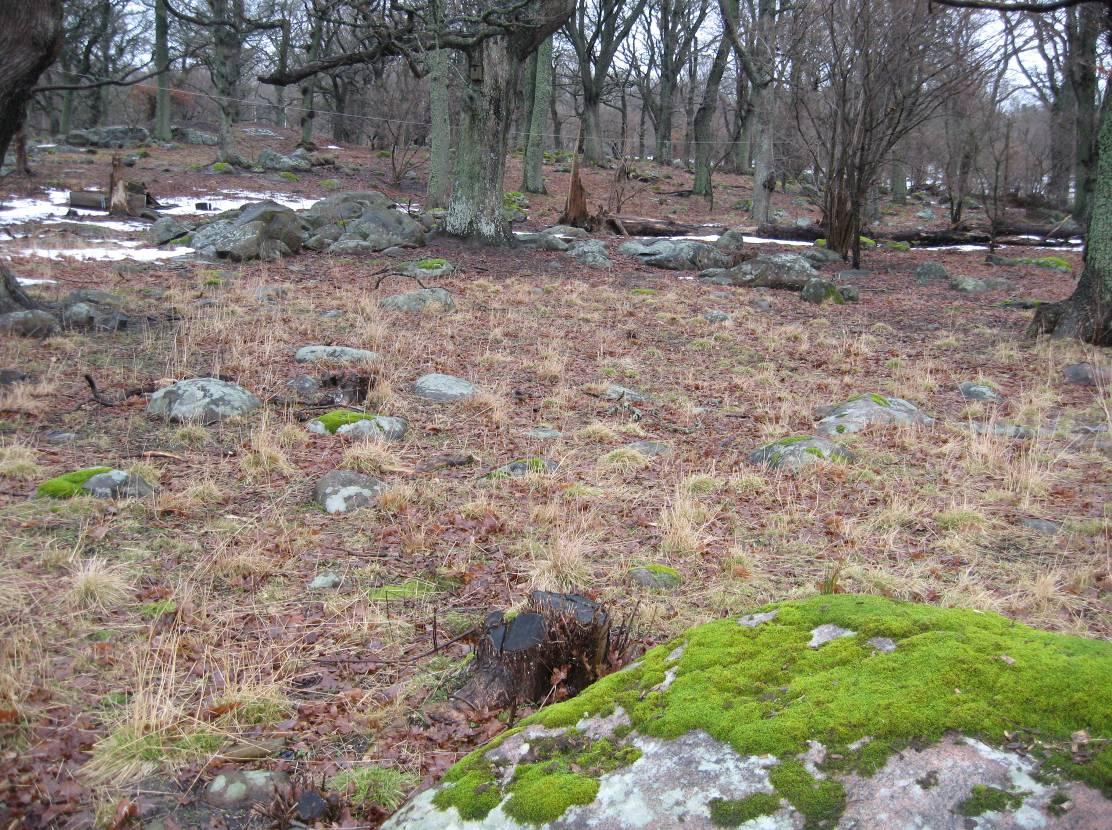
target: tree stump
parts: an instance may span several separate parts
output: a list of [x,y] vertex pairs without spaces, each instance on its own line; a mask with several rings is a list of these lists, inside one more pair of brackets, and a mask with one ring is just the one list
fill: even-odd
[[558,700],[572,696],[606,673],[612,664],[612,650],[624,650],[624,635],[613,636],[610,617],[601,606],[579,595],[535,591],[531,596],[527,608],[511,618],[498,611],[487,616],[475,648],[474,671],[467,683],[451,698],[456,709],[490,712],[522,704]]

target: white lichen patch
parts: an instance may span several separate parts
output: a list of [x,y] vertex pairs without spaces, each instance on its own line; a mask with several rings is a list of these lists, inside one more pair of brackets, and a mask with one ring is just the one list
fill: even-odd
[[825,624],[812,629],[811,633],[812,637],[809,643],[809,648],[818,648],[837,639],[855,636],[855,632],[833,624]]
[[761,624],[768,622],[776,618],[778,611],[774,610],[766,612],[750,614],[740,617],[738,621],[740,625],[747,627],[754,628]]

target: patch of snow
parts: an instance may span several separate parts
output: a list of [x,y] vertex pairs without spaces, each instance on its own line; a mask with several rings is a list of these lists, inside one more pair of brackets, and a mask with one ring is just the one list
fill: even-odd
[[750,244],[777,244],[789,246],[810,247],[814,244],[812,242],[793,240],[778,240],[752,236],[743,236],[743,242]]
[[19,256],[37,257],[55,260],[104,261],[119,261],[127,259],[148,262],[184,256],[193,253],[194,249],[186,247],[176,247],[168,250],[153,248],[140,249],[128,248],[123,249],[91,248],[58,249],[38,248],[25,248],[17,252]]
[[55,148],[59,145],[51,143],[41,144],[35,145],[35,149],[40,149],[38,150]]
[[[163,204],[174,206],[160,210],[160,214],[169,216],[207,214],[240,208],[247,203],[270,200],[294,210],[306,210],[321,199],[317,198],[308,199],[290,194],[257,192],[238,190],[220,190],[221,196],[202,196],[174,197],[161,200]],[[212,211],[198,211],[194,205],[202,202],[207,203],[212,207]]]
[[19,285],[24,286],[49,285],[56,284],[55,280],[44,278],[29,278],[17,277],[17,281]]
[[961,252],[980,251],[988,251],[988,245],[962,244],[960,245],[928,246],[915,248],[916,250],[925,251],[957,251]]
[[342,148],[336,145],[326,145],[325,149],[334,150],[338,150]]

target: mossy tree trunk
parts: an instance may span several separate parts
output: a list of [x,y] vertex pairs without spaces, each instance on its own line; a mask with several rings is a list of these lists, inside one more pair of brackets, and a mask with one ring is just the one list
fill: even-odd
[[156,66],[158,70],[154,135],[157,140],[167,142],[171,140],[171,112],[168,33],[169,33],[168,18],[165,0],[156,0],[154,9],[155,13],[155,45],[154,54]]
[[3,20],[4,25],[0,30],[0,161],[5,157],[11,141],[23,124],[32,89],[39,77],[54,61],[63,46],[62,0],[35,0],[35,2],[11,2],[4,4]]
[[728,38],[722,37],[708,76],[702,100],[694,119],[693,132],[695,166],[694,193],[711,199],[712,194],[712,171],[714,162],[713,123],[716,112],[720,86],[730,55],[731,45]]
[[549,101],[552,94],[553,77],[552,68],[553,40],[549,36],[530,60],[530,67],[533,73],[532,83],[527,86],[531,88],[531,100],[527,100],[526,105],[528,135],[525,147],[525,155],[523,165],[523,183],[522,188],[524,192],[541,194],[546,193],[543,176],[544,134],[547,128]]
[[[428,60],[429,74],[430,129],[429,146],[429,174],[426,192],[426,208],[442,208],[447,205],[451,184],[451,123],[449,93],[449,79],[450,57],[447,51],[438,49],[429,54]],[[435,0],[430,4],[434,25],[440,28],[443,24],[443,0]]]
[[1084,259],[1084,267],[1076,289],[1067,300],[1039,307],[1027,332],[1031,336],[1047,333],[1054,337],[1078,339],[1098,345],[1112,345],[1112,113],[1112,93],[1106,92],[1101,109],[1095,181]]

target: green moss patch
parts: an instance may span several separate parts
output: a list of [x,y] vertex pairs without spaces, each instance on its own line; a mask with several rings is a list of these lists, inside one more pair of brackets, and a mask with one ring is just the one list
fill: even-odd
[[92,477],[101,473],[109,472],[113,468],[102,466],[82,469],[50,479],[40,484],[36,490],[37,496],[61,499],[67,499],[83,494],[82,485]]
[[416,263],[417,267],[423,270],[438,270],[448,265],[448,260],[441,258],[429,258],[420,260]]
[[394,585],[386,585],[371,589],[368,593],[369,599],[380,601],[418,598],[435,593],[439,590],[436,585],[428,581],[413,579]]
[[349,410],[333,410],[318,416],[317,419],[324,427],[329,434],[335,434],[340,427],[365,420],[373,420],[377,415]]
[[969,817],[976,817],[988,812],[1001,812],[1017,808],[1022,804],[1023,796],[990,786],[984,785],[974,785],[970,796],[958,804],[956,810],[961,815]]
[[776,795],[765,793],[758,793],[739,800],[725,799],[713,799],[710,803],[710,816],[712,824],[717,827],[734,828],[759,817],[776,813],[780,807],[780,800]]

